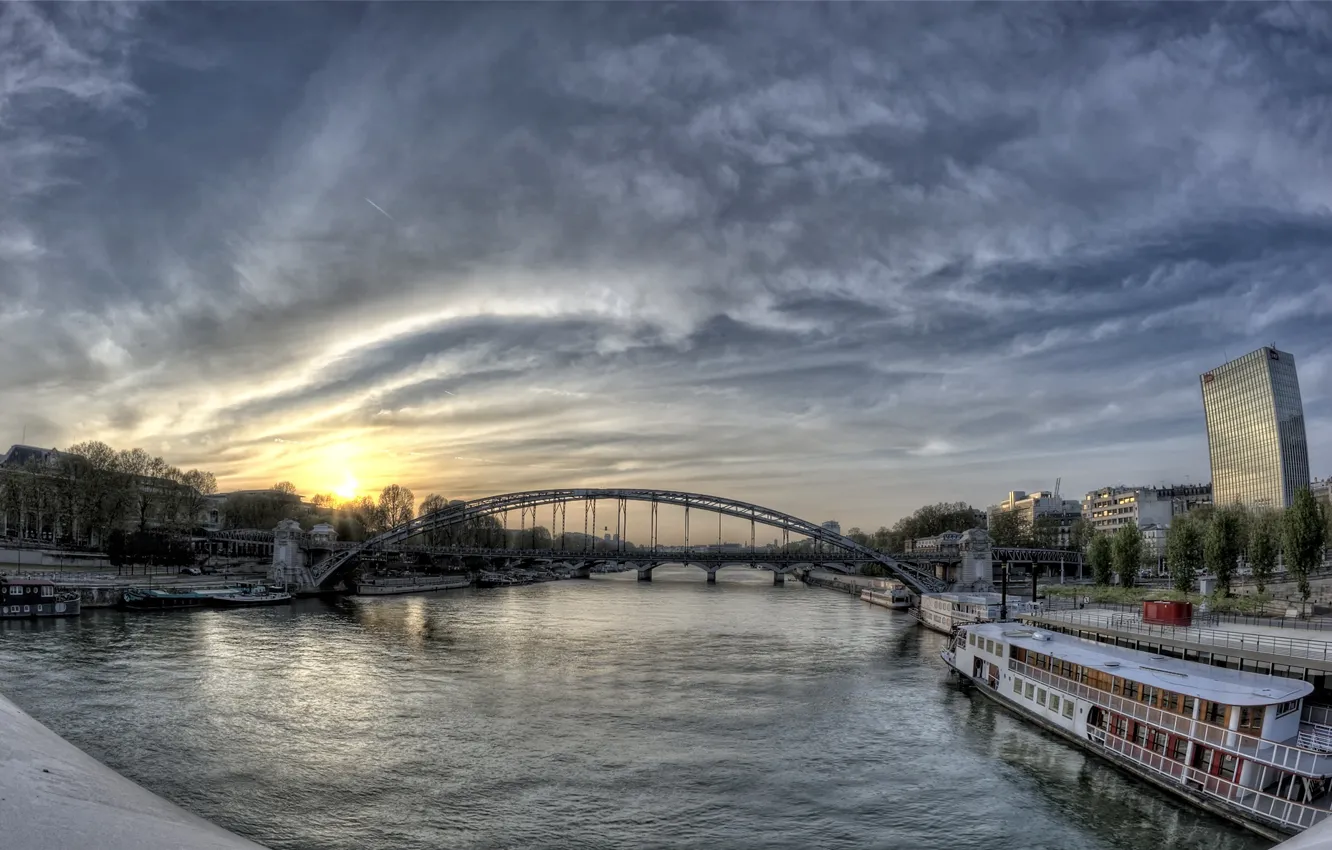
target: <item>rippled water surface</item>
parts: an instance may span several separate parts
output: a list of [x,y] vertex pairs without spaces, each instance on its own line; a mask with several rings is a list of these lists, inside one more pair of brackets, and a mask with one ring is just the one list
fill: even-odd
[[206,817],[279,850],[447,848],[984,848],[991,850],[1172,847],[1181,850],[1251,850],[1271,843],[1184,807],[949,684],[937,655],[945,640],[895,613],[834,593],[795,585],[774,589],[768,573],[734,569],[708,587],[701,572],[662,567],[651,584],[638,584],[632,573],[520,588],[330,602],[305,600],[289,608],[142,614],[96,611],[76,620],[0,625],[0,690],[53,729],[140,783]]

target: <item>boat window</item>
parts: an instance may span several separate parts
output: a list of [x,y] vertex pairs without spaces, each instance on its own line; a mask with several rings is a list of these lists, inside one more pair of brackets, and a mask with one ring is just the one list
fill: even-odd
[[1122,716],[1116,716],[1114,720],[1113,729],[1113,734],[1117,737],[1127,739],[1128,735],[1128,722],[1126,718]]
[[1162,691],[1160,698],[1160,708],[1173,712],[1178,711],[1179,703],[1179,695],[1172,692]]
[[1213,758],[1213,752],[1211,748],[1198,746],[1195,750],[1192,766],[1201,769],[1206,773],[1211,773]]
[[1020,696],[1022,692],[1022,681],[1015,677],[1013,680],[1013,692]]
[[1299,709],[1300,705],[1300,700],[1297,699],[1279,704],[1276,710],[1276,716],[1279,717],[1283,716]]
[[1157,730],[1152,733],[1150,748],[1156,753],[1160,755],[1165,755],[1166,753],[1169,741],[1169,735],[1162,731]]
[[1189,740],[1185,737],[1180,736],[1174,738],[1173,745],[1171,749],[1170,757],[1174,760],[1181,762],[1186,760]]
[[1144,748],[1147,744],[1147,740],[1150,729],[1145,723],[1135,723],[1133,739],[1134,743]]
[[1123,690],[1123,680],[1119,677],[1113,677],[1111,691],[1114,694],[1122,694]]
[[1224,752],[1221,756],[1218,775],[1223,778],[1229,780],[1233,780],[1235,776],[1238,763],[1236,756]]
[[1047,693],[1045,689],[1038,689],[1036,696],[1036,701],[1038,705],[1044,706],[1046,703],[1046,699]]
[[1034,699],[1035,687],[1030,681],[1025,684],[1025,698],[1029,700]]
[[1123,694],[1126,698],[1136,700],[1138,697],[1138,692],[1139,686],[1137,682],[1130,680],[1124,680],[1123,685]]
[[1182,696],[1181,713],[1185,714],[1189,716],[1193,716],[1195,709],[1196,701],[1194,697],[1190,696]]
[[54,586],[43,586],[41,589],[41,596],[46,597],[50,597],[54,595]]
[[1204,703],[1203,716],[1203,721],[1214,724],[1223,724],[1225,719],[1226,705],[1209,701]]
[[1262,725],[1264,707],[1246,707],[1240,707],[1239,728],[1254,731],[1260,730]]
[[1153,686],[1143,685],[1142,692],[1141,701],[1146,704],[1153,706],[1158,705],[1159,695],[1159,689]]
[[968,632],[968,641],[969,645],[974,646],[976,645],[976,637],[974,633]]
[[994,654],[994,644],[992,640],[987,639],[985,643],[985,650],[987,653]]
[[1063,715],[1067,718],[1072,719],[1074,716],[1074,704],[1072,700],[1065,700],[1063,706]]
[[1061,697],[1055,694],[1051,694],[1049,697],[1049,707],[1052,712],[1058,712],[1060,708]]

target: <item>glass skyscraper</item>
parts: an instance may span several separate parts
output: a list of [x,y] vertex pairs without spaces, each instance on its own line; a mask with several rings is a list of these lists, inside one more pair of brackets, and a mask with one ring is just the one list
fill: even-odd
[[1213,502],[1219,506],[1238,502],[1251,507],[1289,507],[1296,492],[1310,483],[1305,424],[1294,358],[1290,354],[1266,346],[1201,375],[1201,386],[1206,419],[1212,475]]

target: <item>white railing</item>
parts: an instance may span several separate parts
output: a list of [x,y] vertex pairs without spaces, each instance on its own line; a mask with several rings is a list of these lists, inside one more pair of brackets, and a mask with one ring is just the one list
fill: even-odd
[[1186,736],[1215,748],[1284,770],[1317,777],[1326,775],[1332,768],[1332,755],[1279,743],[1227,729],[1120,697],[1061,677],[1053,676],[1047,671],[1010,659],[1009,670],[1095,703],[1101,707]]
[[1317,725],[1332,727],[1332,706],[1328,706],[1306,703],[1302,707],[1301,719],[1306,722]]
[[1134,615],[1116,615],[1109,617],[1100,617],[1085,611],[1063,611],[1028,614],[1022,616],[1055,624],[1084,625],[1094,629],[1109,629],[1146,636],[1173,639],[1207,646],[1325,661],[1332,660],[1332,643],[1283,637],[1282,636],[1192,627],[1164,626],[1144,623]]
[[1316,724],[1302,723],[1297,738],[1298,744],[1304,748],[1324,753],[1332,753],[1332,728]]
[[1107,735],[1103,742],[1106,749],[1119,753],[1134,762],[1155,772],[1183,782],[1187,787],[1223,801],[1230,805],[1284,825],[1302,830],[1312,826],[1328,816],[1329,810],[1289,800],[1263,791],[1245,787],[1237,783],[1186,765],[1129,741]]

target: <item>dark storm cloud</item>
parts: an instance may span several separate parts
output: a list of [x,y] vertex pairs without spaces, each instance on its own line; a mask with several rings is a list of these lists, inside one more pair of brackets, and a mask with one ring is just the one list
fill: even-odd
[[[454,493],[608,481],[701,487],[876,522],[933,497],[990,501],[1006,490],[1067,480],[1066,493],[1120,479],[1205,478],[1204,444],[1196,374],[1272,339],[1298,356],[1315,451],[1328,430],[1331,167],[1332,15],[1314,5],[388,5],[217,5],[0,7],[0,325],[5,387],[53,423],[43,440],[139,442],[254,484],[284,471],[312,490],[350,472],[371,485],[390,477]],[[24,415],[7,409],[3,421],[17,435]]]

